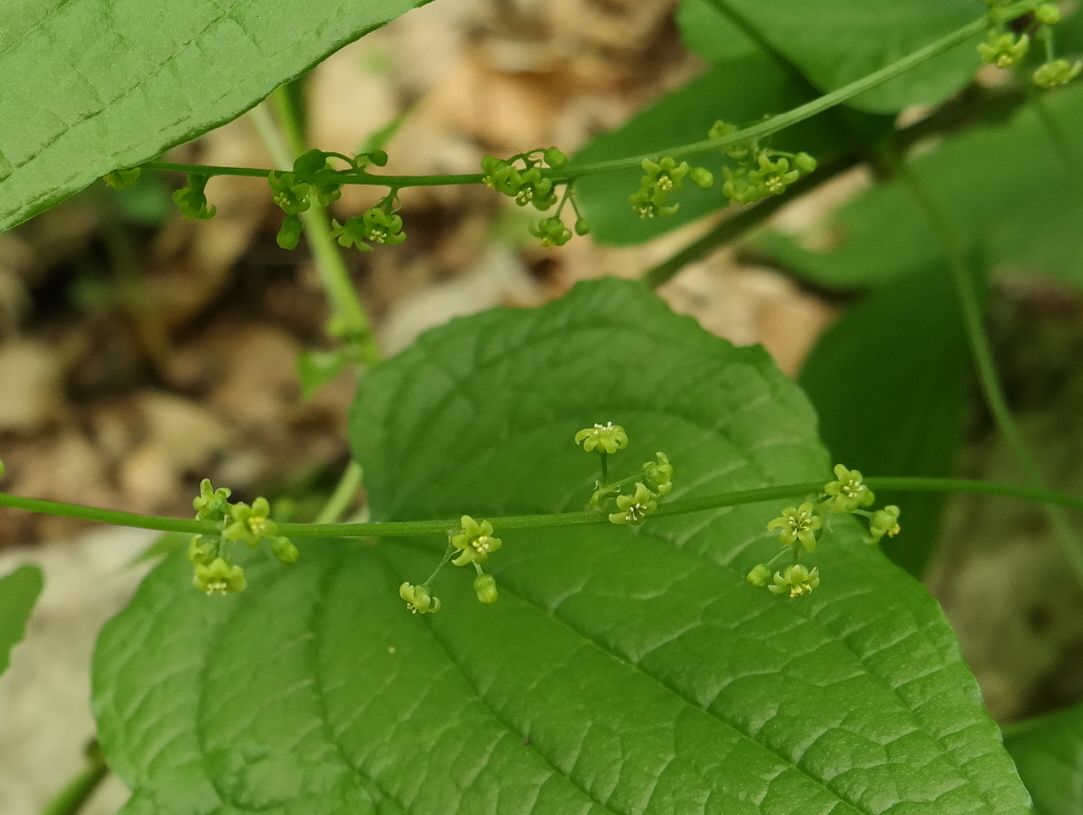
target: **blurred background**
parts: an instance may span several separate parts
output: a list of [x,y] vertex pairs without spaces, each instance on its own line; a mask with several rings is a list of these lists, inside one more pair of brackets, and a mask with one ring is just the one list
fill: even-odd
[[[309,518],[348,461],[344,418],[357,381],[350,371],[303,395],[296,366],[300,353],[326,347],[327,302],[306,248],[286,253],[274,244],[281,216],[260,180],[217,177],[206,190],[219,215],[207,222],[183,221],[170,201],[180,178],[146,172],[133,189],[117,192],[98,185],[0,238],[0,453],[8,469],[2,488],[12,493],[185,517],[202,476],[230,486],[238,497],[277,496],[280,517]],[[672,3],[615,0],[458,0],[417,9],[335,55],[313,71],[303,86],[309,144],[352,154],[377,138],[392,156],[387,172],[476,173],[481,157],[556,144],[570,153],[705,69],[680,41]],[[151,533],[89,529],[66,520],[0,510],[0,573],[26,560],[45,564],[47,591],[0,687],[0,813],[34,813],[80,764],[80,748],[94,731],[86,706],[92,639],[103,621],[123,605],[146,566],[131,562],[155,540]],[[525,230],[530,216],[484,187],[406,189],[401,195],[408,242],[346,259],[384,354],[394,354],[422,331],[458,315],[500,305],[531,306],[559,296],[579,280],[603,275],[638,276],[704,232],[702,221],[637,247],[601,247],[588,238],[545,250]],[[1083,689],[1083,598],[1051,538],[1042,511],[1024,504],[954,499],[927,533],[941,543],[921,571],[953,622],[994,715],[1004,722],[1065,705]],[[1083,489],[1083,436],[1078,418],[1083,396],[1083,301],[1074,290],[1040,274],[999,278],[990,295],[990,327],[1011,401],[1052,482],[1064,489]],[[796,278],[760,251],[724,249],[695,260],[658,291],[675,309],[736,344],[762,343],[784,371],[796,377],[818,338],[855,300],[852,295]],[[962,446],[948,457],[953,472],[1011,482],[1019,479],[966,375],[960,374]],[[842,173],[782,210],[770,224],[777,233],[813,235],[826,215],[870,185],[870,171],[860,168]],[[267,166],[272,162],[249,116],[170,153],[174,161]],[[381,190],[348,189],[333,209],[341,221],[375,201]],[[100,792],[90,812],[113,812],[124,795],[115,783]],[[919,381],[909,395],[915,404],[933,397]],[[925,297],[923,286],[893,297]]]

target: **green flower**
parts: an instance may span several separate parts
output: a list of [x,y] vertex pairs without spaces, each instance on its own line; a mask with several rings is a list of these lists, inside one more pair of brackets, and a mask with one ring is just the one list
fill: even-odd
[[543,247],[563,246],[571,239],[572,233],[558,216],[553,216],[541,220],[529,226],[529,233],[540,239]]
[[688,163],[683,161],[678,164],[675,159],[670,156],[664,156],[657,163],[645,158],[642,162],[641,166],[645,174],[642,181],[643,186],[650,186],[664,193],[679,190],[683,180],[690,170]]
[[629,201],[635,214],[640,218],[647,219],[658,217],[665,217],[675,214],[679,209],[679,204],[667,205],[658,203],[657,195],[651,188],[641,189],[629,196]]
[[820,583],[818,568],[814,567],[810,570],[800,564],[789,565],[783,572],[776,572],[771,583],[766,587],[774,594],[787,594],[791,599],[810,594]]
[[361,216],[365,239],[374,244],[398,245],[406,241],[406,234],[402,231],[403,223],[402,217],[381,206],[368,209]]
[[643,470],[647,487],[659,497],[667,495],[672,489],[673,468],[666,454],[662,452],[656,452],[656,460],[643,463]]
[[237,593],[245,589],[246,583],[243,569],[239,566],[228,563],[225,559],[218,557],[208,564],[201,563],[196,564],[192,581],[195,588],[209,595],[224,595],[228,593]]
[[616,524],[626,524],[637,525],[643,522],[648,515],[657,509],[657,503],[654,496],[642,482],[637,482],[634,494],[630,496],[626,495],[617,496],[616,502],[619,512],[609,514],[609,522]]
[[983,61],[1001,68],[1007,68],[1015,65],[1022,61],[1028,52],[1030,40],[1026,33],[1017,36],[1011,32],[1003,33],[990,32],[986,41],[977,46],[977,50]]
[[[732,160],[740,162],[746,161],[753,155],[753,143],[745,141],[733,144],[723,148],[723,152]],[[709,131],[708,135],[710,140],[720,140],[738,131],[737,125],[721,121],[716,121]]]
[[872,513],[869,524],[871,537],[868,542],[875,545],[885,536],[894,537],[902,530],[898,522],[901,510],[898,506],[888,505]]
[[771,577],[771,570],[766,564],[760,563],[753,567],[746,575],[746,581],[751,585],[758,588],[766,586]]
[[293,250],[298,246],[303,228],[303,224],[300,218],[296,215],[291,214],[285,217],[279,230],[276,236],[276,242],[280,248],[287,250]]
[[1032,77],[1034,84],[1044,89],[1049,89],[1069,83],[1083,72],[1083,61],[1070,62],[1065,59],[1056,59],[1041,66],[1035,70]]
[[1037,8],[1034,13],[1037,21],[1045,25],[1055,25],[1061,22],[1062,15],[1057,5],[1053,3],[1044,3]]
[[791,169],[790,160],[785,157],[771,159],[767,151],[761,151],[756,158],[757,169],[749,171],[749,182],[754,186],[761,188],[771,195],[781,195],[789,185],[797,181],[802,173],[796,169]]
[[450,538],[451,545],[460,552],[451,562],[457,566],[463,566],[470,563],[481,564],[485,562],[490,554],[500,549],[502,545],[501,539],[493,536],[493,527],[491,523],[485,520],[479,522],[468,515],[462,515],[460,530]]
[[568,163],[568,158],[566,154],[558,148],[554,146],[546,149],[543,155],[546,164],[553,169],[563,169]]
[[336,219],[332,219],[331,237],[336,240],[339,245],[345,248],[355,248],[363,252],[372,252],[372,248],[367,242],[367,229],[361,216],[355,216],[347,219],[345,223],[339,223]]
[[223,487],[214,489],[211,480],[205,478],[200,483],[200,495],[193,500],[192,505],[196,512],[197,520],[214,521],[223,521],[230,509],[229,499],[232,490]]
[[187,185],[175,191],[172,196],[173,201],[184,216],[193,219],[203,220],[212,218],[216,212],[216,207],[209,206],[204,191],[210,177],[199,175],[189,175]]
[[735,170],[729,167],[723,167],[723,173],[724,181],[722,187],[723,194],[734,203],[741,204],[755,203],[765,197],[767,193],[761,185],[752,183],[748,169],[741,166]]
[[608,454],[613,454],[627,447],[629,442],[627,434],[622,426],[608,422],[604,425],[596,424],[590,428],[584,428],[575,434],[574,440],[577,445],[581,444],[585,452],[592,453],[596,451]]
[[482,183],[496,191],[509,196],[515,196],[521,183],[521,174],[507,161],[491,156],[484,156],[480,164],[484,174]]
[[235,542],[242,541],[254,549],[265,539],[277,537],[277,524],[269,519],[270,505],[265,497],[257,497],[251,506],[244,503],[238,503],[231,506],[230,515],[232,522],[223,530],[223,539]]
[[495,579],[489,574],[482,573],[476,577],[473,584],[476,595],[479,602],[486,605],[492,605],[496,603],[499,597]]
[[310,184],[298,181],[296,175],[292,172],[283,172],[271,171],[268,176],[268,182],[272,190],[272,202],[288,215],[295,215],[306,211],[311,207],[310,196],[312,189]]
[[701,189],[706,190],[711,188],[714,183],[714,176],[708,169],[701,167],[694,167],[689,175],[690,180]]
[[518,175],[518,187],[514,194],[515,202],[522,207],[531,204],[539,211],[547,210],[556,203],[556,197],[553,191],[553,183],[542,175],[541,170],[535,166]]
[[286,565],[290,565],[296,562],[300,558],[300,553],[296,546],[286,537],[276,537],[271,542],[271,550],[273,555],[282,563]]
[[770,521],[767,526],[768,530],[780,529],[779,540],[784,544],[792,547],[800,544],[806,551],[811,552],[815,550],[817,541],[817,533],[822,529],[823,523],[811,502],[804,502],[798,507],[790,506],[783,509],[780,516]]
[[870,506],[875,502],[875,494],[864,484],[860,471],[847,469],[844,465],[838,464],[833,468],[837,480],[827,483],[824,488],[824,492],[830,498],[827,502],[835,512],[851,512],[859,508]]
[[205,565],[210,564],[217,556],[219,545],[219,539],[215,536],[194,535],[190,540],[187,555],[190,562],[194,565],[204,564]]
[[403,582],[400,587],[399,592],[400,598],[406,602],[408,610],[414,614],[424,614],[435,613],[440,610],[441,604],[438,598],[431,595],[426,585],[414,585],[408,582]]

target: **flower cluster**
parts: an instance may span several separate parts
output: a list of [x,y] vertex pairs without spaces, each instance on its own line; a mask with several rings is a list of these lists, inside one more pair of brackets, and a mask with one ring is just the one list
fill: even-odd
[[588,505],[591,510],[606,513],[611,523],[621,525],[638,525],[658,509],[658,501],[672,490],[673,467],[665,453],[657,452],[654,459],[643,463],[640,474],[635,474],[614,482],[608,482],[608,457],[626,448],[629,443],[627,433],[622,426],[607,422],[582,429],[575,434],[574,440],[586,453],[600,453],[602,465],[601,478],[597,481]]
[[251,505],[230,501],[231,491],[227,488],[214,488],[209,478],[200,483],[200,494],[192,501],[197,520],[219,524],[220,533],[195,535],[189,542],[188,557],[193,566],[193,587],[210,595],[221,595],[239,592],[245,588],[245,574],[242,567],[232,562],[229,548],[236,543],[243,543],[253,550],[266,542],[277,559],[284,564],[294,564],[301,554],[289,539],[278,534],[277,524],[270,518],[270,505],[266,498],[258,497]]
[[187,179],[187,184],[174,192],[172,196],[173,201],[184,216],[192,219],[203,220],[212,218],[217,211],[215,206],[209,205],[205,193],[205,188],[209,179],[207,175],[190,174]]
[[635,214],[644,219],[669,216],[677,212],[679,208],[679,203],[671,203],[670,196],[681,189],[686,177],[702,189],[709,189],[714,183],[713,173],[702,167],[692,167],[684,160],[679,163],[671,156],[663,156],[656,161],[645,158],[641,164],[643,171],[639,189],[630,195],[629,201]]
[[[846,514],[861,516],[868,520],[869,533],[865,540],[871,545],[879,543],[884,536],[893,537],[900,532],[900,508],[892,504],[871,512],[868,508],[875,504],[876,498],[859,471],[837,464],[834,468],[835,479],[825,484],[821,493],[798,504],[785,507],[779,516],[768,522],[767,530],[777,532],[782,548],[769,562],[756,564],[746,575],[747,582],[756,587],[765,587],[775,594],[797,598],[811,593],[820,583],[820,575],[817,567],[809,568],[799,562],[803,555],[813,553],[831,515]],[[792,562],[780,571],[772,571],[773,563],[787,556]]]
[[362,251],[372,251],[372,245],[399,245],[405,241],[406,235],[403,231],[403,220],[394,209],[396,200],[393,195],[389,195],[359,216],[353,216],[341,224],[336,220],[332,220],[332,237],[342,246],[348,248],[352,247]]
[[521,207],[531,206],[538,211],[544,212],[556,207],[555,213],[530,224],[529,231],[546,248],[565,245],[573,237],[573,229],[568,228],[561,217],[566,204],[570,202],[575,213],[574,234],[582,236],[590,232],[589,224],[579,211],[570,182],[564,182],[564,194],[558,199],[556,188],[558,183],[552,175],[568,166],[568,157],[556,147],[528,151],[505,159],[489,155],[482,158],[483,183],[490,188],[511,198]]
[[483,565],[491,555],[502,548],[502,540],[494,535],[494,526],[488,520],[477,520],[468,514],[460,517],[459,527],[448,531],[448,545],[444,556],[431,575],[423,582],[419,584],[404,582],[400,587],[399,593],[411,613],[428,614],[438,612],[441,607],[440,599],[431,594],[431,583],[448,562],[460,567],[473,566],[475,570],[473,586],[478,601],[486,606],[496,604],[499,596],[495,578],[484,570]]
[[983,61],[1001,68],[1011,68],[1022,64],[1030,51],[1032,39],[1037,39],[1043,44],[1044,60],[1031,74],[1031,80],[1037,86],[1044,89],[1051,89],[1068,83],[1083,74],[1083,61],[1072,61],[1056,56],[1054,27],[1062,21],[1062,13],[1056,3],[1042,3],[1036,7],[1031,18],[1026,23],[1026,30],[1016,32],[1008,27],[1008,21],[1013,15],[999,13],[1010,11],[1013,5],[1012,0],[986,0],[989,7],[989,24],[985,41],[978,45],[977,50]]
[[[738,142],[724,146],[723,152],[736,166],[723,167],[724,182],[722,188],[723,194],[732,201],[739,204],[751,204],[773,195],[781,195],[795,182],[816,169],[817,161],[806,152],[791,153],[760,146],[757,142]],[[709,139],[720,140],[738,132],[738,128],[730,122],[718,121],[709,130]]]

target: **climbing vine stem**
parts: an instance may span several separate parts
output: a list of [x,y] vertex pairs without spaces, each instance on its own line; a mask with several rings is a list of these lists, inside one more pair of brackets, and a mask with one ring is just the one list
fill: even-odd
[[[20,496],[0,492],[0,507],[108,524],[161,531],[197,534],[215,534],[219,525],[204,521],[143,514]],[[878,477],[864,479],[871,489],[905,492],[971,493],[1024,500],[1083,510],[1083,497],[1039,488],[963,479],[907,477]],[[351,523],[279,523],[278,532],[291,538],[330,537],[402,537],[446,534],[448,529],[459,526],[459,518],[430,520]],[[824,487],[821,480],[672,500],[660,505],[652,517],[666,517],[733,506],[795,498],[818,492]],[[502,531],[532,528],[548,528],[608,523],[605,516],[593,511],[545,514],[490,516],[488,520]]]
[[[820,114],[893,79],[943,53],[977,38],[987,30],[989,17],[983,16],[867,75],[797,107],[721,137],[679,145],[663,151],[667,156],[678,159],[717,150],[731,145],[754,142]],[[409,187],[482,184],[484,173],[438,175],[396,175],[361,172],[329,172],[315,173],[310,180],[317,183],[372,185],[401,189]],[[573,162],[558,170],[550,170],[545,173],[554,183],[566,183],[586,176],[641,167],[642,161],[657,158],[656,152],[578,165]],[[156,161],[141,165],[147,170],[174,171],[205,176],[224,175],[267,177],[272,170],[259,168],[190,164]],[[1026,0],[995,10],[997,20],[1006,22],[1032,12],[1038,3],[1033,0]]]
[[[965,241],[921,179],[904,160],[888,153],[885,157],[915,202],[922,210],[942,245],[961,310],[964,328],[981,392],[1000,434],[1027,481],[1036,489],[1044,489],[1044,475],[1028,443],[1013,416],[997,371],[991,344],[984,326],[980,290],[982,282],[968,256],[968,248]],[[1046,513],[1057,539],[1079,582],[1083,585],[1083,547],[1064,514],[1058,506],[1046,506]]]

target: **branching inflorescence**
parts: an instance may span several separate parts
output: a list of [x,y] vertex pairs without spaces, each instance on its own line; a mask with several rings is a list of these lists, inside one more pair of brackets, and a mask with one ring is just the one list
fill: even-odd
[[[808,595],[821,584],[818,566],[810,568],[799,562],[803,554],[813,554],[832,514],[852,514],[868,519],[869,531],[866,541],[871,545],[878,544],[884,536],[893,537],[901,531],[899,506],[889,505],[877,510],[869,510],[875,503],[875,495],[865,482],[860,472],[838,464],[834,468],[835,480],[827,483],[819,495],[810,497],[798,505],[785,506],[780,515],[767,524],[768,531],[777,531],[782,549],[766,563],[757,564],[747,574],[746,579],[753,586],[766,587],[773,593],[794,598]],[[792,562],[783,569],[772,574],[772,565],[788,556],[792,556]]]

